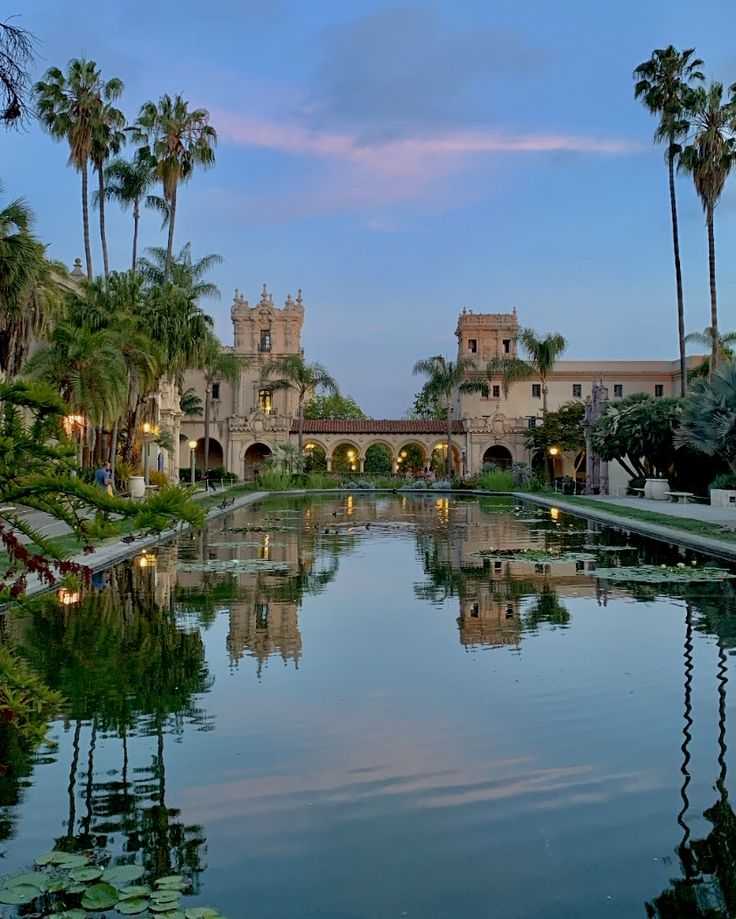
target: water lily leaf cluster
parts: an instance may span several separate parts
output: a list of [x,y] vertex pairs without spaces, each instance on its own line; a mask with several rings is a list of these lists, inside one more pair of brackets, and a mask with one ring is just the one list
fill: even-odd
[[186,906],[181,902],[190,883],[181,875],[167,875],[159,878],[150,886],[139,882],[145,873],[140,865],[127,864],[104,867],[97,865],[87,854],[53,851],[37,856],[36,870],[7,877],[0,881],[0,903],[20,907],[32,906],[34,916],[52,919],[89,919],[102,913],[148,917],[163,917],[167,919],[224,919],[217,909],[209,906]]
[[178,570],[184,572],[254,572],[258,571],[285,572],[289,570],[289,564],[285,562],[274,561],[263,559],[239,559],[211,559],[200,562],[182,563],[178,564]]
[[621,582],[668,583],[718,582],[736,578],[736,574],[725,569],[710,566],[698,567],[692,563],[689,567],[682,562],[677,565],[648,565],[608,568],[603,567],[595,569],[594,574],[596,578]]
[[558,563],[584,562],[595,561],[596,556],[588,552],[573,552],[551,547],[546,549],[527,548],[523,549],[501,549],[491,548],[473,553],[474,555],[493,560],[505,560],[526,561],[532,563],[543,563],[547,564]]

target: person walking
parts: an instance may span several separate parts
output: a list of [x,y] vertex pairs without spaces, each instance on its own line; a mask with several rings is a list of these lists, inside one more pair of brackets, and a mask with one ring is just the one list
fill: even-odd
[[216,491],[213,472],[211,469],[208,469],[205,474],[204,478],[205,484],[205,492],[211,491],[214,492]]

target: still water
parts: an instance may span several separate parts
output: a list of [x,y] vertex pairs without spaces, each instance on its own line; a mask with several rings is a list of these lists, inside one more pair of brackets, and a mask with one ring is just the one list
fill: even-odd
[[736,603],[731,583],[627,584],[595,578],[596,566],[691,563],[693,556],[587,522],[498,500],[355,495],[267,501],[232,513],[200,533],[95,578],[94,590],[77,605],[51,603],[6,623],[3,635],[66,700],[63,719],[51,725],[52,746],[31,759],[13,752],[1,777],[0,871],[22,870],[55,843],[141,864],[150,872],[182,871],[192,878],[198,897],[229,916],[265,919],[450,919],[454,917],[561,917],[730,916],[736,907],[736,873],[728,850],[736,846],[736,819],[730,805],[729,680],[736,637]]

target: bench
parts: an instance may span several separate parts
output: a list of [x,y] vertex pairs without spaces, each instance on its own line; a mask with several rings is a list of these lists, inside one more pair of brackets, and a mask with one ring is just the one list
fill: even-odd
[[670,491],[665,494],[669,497],[673,498],[675,503],[679,503],[686,504],[694,497],[694,493],[679,491]]
[[634,495],[638,497],[643,498],[645,494],[645,490],[642,486],[638,488],[632,487],[628,489],[635,494]]

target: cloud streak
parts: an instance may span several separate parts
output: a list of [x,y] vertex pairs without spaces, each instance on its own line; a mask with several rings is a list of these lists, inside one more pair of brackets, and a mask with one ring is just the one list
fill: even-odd
[[378,173],[398,176],[416,174],[417,169],[440,168],[444,164],[454,167],[468,158],[491,154],[546,153],[558,152],[617,156],[638,152],[641,146],[624,139],[590,137],[583,135],[559,133],[506,133],[494,130],[445,130],[440,134],[425,133],[382,141],[366,142],[349,132],[320,131],[309,129],[297,123],[288,124],[261,118],[254,118],[227,111],[215,111],[212,117],[224,142],[241,146],[272,150],[298,157],[313,157],[350,164]]

